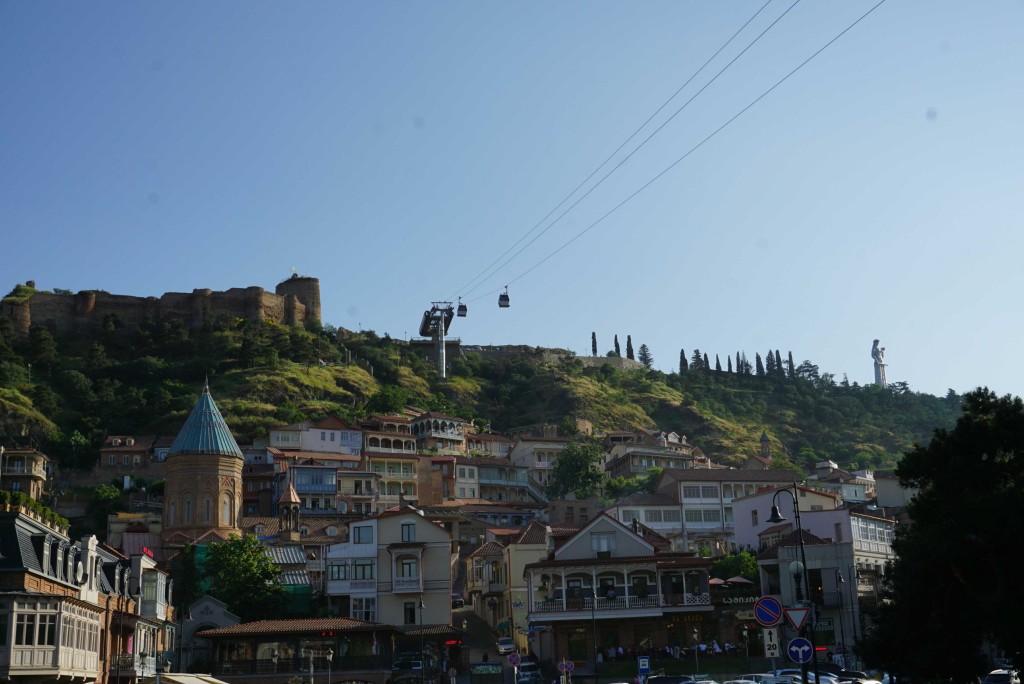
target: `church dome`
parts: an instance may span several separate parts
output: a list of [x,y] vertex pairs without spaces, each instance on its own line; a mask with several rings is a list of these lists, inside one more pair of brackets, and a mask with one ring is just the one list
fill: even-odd
[[213,400],[207,383],[204,387],[201,396],[169,450],[168,456],[179,454],[198,454],[223,455],[244,457],[218,408]]

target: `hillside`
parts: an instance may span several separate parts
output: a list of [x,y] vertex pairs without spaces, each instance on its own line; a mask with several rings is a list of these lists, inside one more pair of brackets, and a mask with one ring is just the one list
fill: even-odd
[[406,404],[455,414],[497,431],[534,423],[558,423],[569,417],[588,419],[598,431],[655,427],[680,432],[718,463],[729,463],[757,451],[762,431],[768,435],[775,456],[801,466],[829,457],[845,466],[886,468],[915,443],[927,441],[936,427],[952,427],[959,410],[959,396],[936,397],[913,392],[903,385],[884,389],[839,382],[807,361],[794,368],[736,374],[691,366],[682,373],[616,369],[536,349],[499,359],[473,352],[451,360],[449,378],[442,380],[428,362],[406,344],[370,332],[340,335],[332,326],[306,330],[257,321],[221,318],[194,332],[175,320],[150,320],[134,331],[108,319],[97,333],[55,337],[47,328],[33,327],[28,339],[16,339],[9,322],[0,316],[0,440],[31,438],[66,466],[90,464],[105,434],[175,434],[191,408],[206,376],[221,409],[241,444],[266,435],[271,426],[334,414],[350,419],[397,409]]

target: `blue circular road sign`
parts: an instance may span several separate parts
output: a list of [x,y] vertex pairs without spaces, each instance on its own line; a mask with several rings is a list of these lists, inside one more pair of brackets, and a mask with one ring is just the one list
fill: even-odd
[[801,664],[806,663],[810,661],[814,653],[813,647],[808,639],[801,637],[796,637],[789,642],[787,646],[787,654],[793,662]]
[[784,613],[783,607],[780,601],[774,597],[770,596],[765,596],[758,599],[754,606],[754,616],[758,623],[765,627],[771,627],[777,625],[782,621]]

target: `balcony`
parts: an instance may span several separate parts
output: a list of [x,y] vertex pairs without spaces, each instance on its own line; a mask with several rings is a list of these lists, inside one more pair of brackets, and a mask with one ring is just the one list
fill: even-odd
[[[634,596],[628,596],[613,598],[580,598],[569,598],[563,607],[562,599],[550,598],[539,601],[534,601],[532,612],[541,613],[593,612],[597,613],[643,609],[655,609],[661,607],[660,596],[655,595],[646,597]],[[698,603],[693,605],[709,605],[707,600],[702,604]]]
[[553,461],[536,461],[531,467],[535,469],[549,469],[553,467]]
[[300,494],[305,493],[335,493],[337,489],[336,483],[316,484],[302,484],[296,483],[295,488],[296,492]]
[[382,479],[401,480],[415,480],[417,475],[413,472],[389,471],[373,471],[375,475],[379,475]]
[[392,589],[393,593],[418,593],[423,591],[420,577],[414,577],[410,578],[404,577],[395,577],[392,582]]
[[479,484],[484,485],[493,485],[511,487],[528,487],[528,482],[525,478],[521,479],[517,479],[481,476],[478,480]]
[[340,594],[363,593],[376,593],[377,583],[375,579],[355,579],[351,580],[328,580],[328,587],[329,593],[333,595]]

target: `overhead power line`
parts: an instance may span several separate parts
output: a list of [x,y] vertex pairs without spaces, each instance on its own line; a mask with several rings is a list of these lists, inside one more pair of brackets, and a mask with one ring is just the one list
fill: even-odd
[[[631,141],[660,113],[667,107],[670,102],[674,99],[740,34],[773,0],[767,0],[755,13],[748,18],[741,27],[734,32],[731,37],[727,40],[659,107],[656,111],[635,130],[603,161],[582,181],[572,190],[554,207],[536,224],[525,233],[503,253],[494,260],[472,279],[467,283],[458,289],[449,299],[454,299],[460,293],[469,294],[483,283],[477,283],[483,277],[491,275],[504,266],[504,264],[493,272],[491,270],[494,265],[498,263],[524,240],[528,237],[542,225],[563,205],[588,182],[612,159]],[[649,138],[627,155],[623,162],[629,158],[647,142]],[[680,110],[679,110],[669,118],[670,122]],[[591,191],[605,179],[603,177],[599,182]],[[540,233],[539,238],[550,226]],[[772,26],[779,20],[777,19]],[[621,163],[615,167],[621,166]]]
[[[677,159],[604,214],[578,233],[523,272],[506,283],[506,287],[520,280],[598,225],[654,183],[753,107],[871,14],[887,0],[881,0],[779,80]],[[478,296],[473,301],[492,295],[499,290],[496,289]]]

